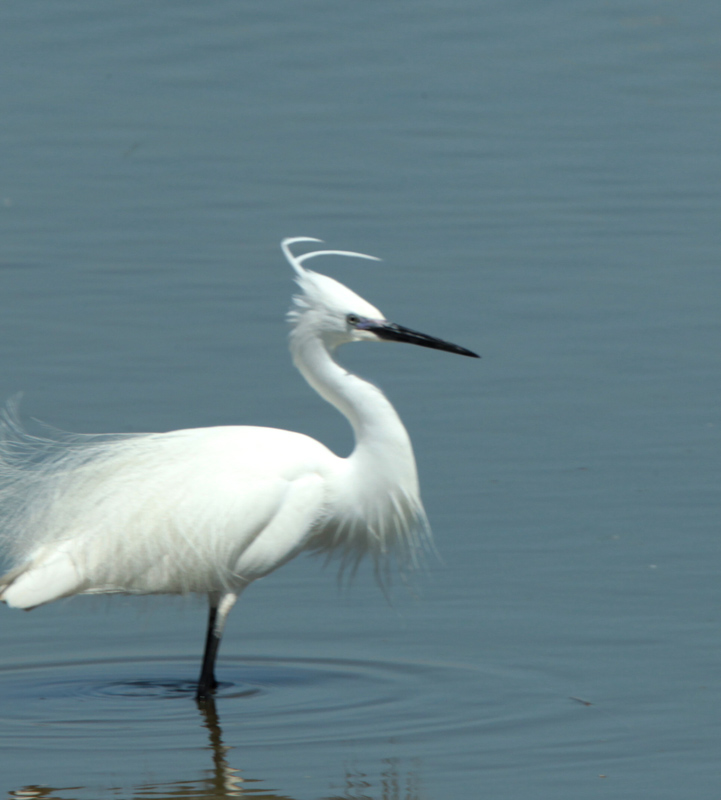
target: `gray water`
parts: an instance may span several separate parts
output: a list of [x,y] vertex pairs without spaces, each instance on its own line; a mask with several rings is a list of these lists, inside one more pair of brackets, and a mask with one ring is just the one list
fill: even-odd
[[721,771],[721,614],[719,600],[719,335],[721,7],[702,0],[366,2],[26,2],[4,3],[0,12],[0,398],[23,392],[22,417],[78,432],[139,431],[249,423],[301,430],[345,454],[352,444],[346,421],[314,395],[290,365],[283,319],[294,285],[277,245],[282,236],[317,236],[333,247],[377,254],[383,263],[327,259],[322,268],[366,297],[391,319],[481,352],[482,362],[404,346],[345,348],[344,364],[381,384],[398,409],[414,441],[424,496],[440,554],[412,593],[397,584],[389,605],[364,569],[350,588],[337,588],[334,570],[301,558],[249,589],[231,617],[217,670],[223,683],[215,708],[200,712],[192,698],[206,617],[202,603],[152,599],[69,600],[25,614],[0,607],[0,789],[9,796],[62,798],[209,797],[428,799],[465,798],[717,798]]

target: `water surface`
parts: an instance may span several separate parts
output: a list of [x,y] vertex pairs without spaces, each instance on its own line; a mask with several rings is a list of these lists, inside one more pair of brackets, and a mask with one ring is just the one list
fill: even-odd
[[383,257],[380,264],[329,259],[323,267],[399,322],[481,352],[482,362],[401,346],[347,348],[343,363],[383,385],[414,439],[426,504],[440,551],[414,596],[397,585],[390,607],[364,570],[350,589],[337,589],[333,569],[303,558],[249,589],[231,618],[218,665],[223,687],[214,709],[198,710],[189,691],[198,667],[206,611],[192,603],[149,600],[70,600],[25,614],[0,608],[0,790],[13,797],[111,798],[143,796],[329,798],[716,798],[718,778],[721,643],[718,608],[719,432],[719,111],[721,10],[709,2],[489,3],[178,2],[170,6],[79,1],[50,6],[30,1],[0,11],[5,78],[0,87],[0,397],[23,391],[22,414],[74,432],[139,431],[250,423],[302,430],[344,454],[352,446],[347,424],[308,389],[290,363],[283,320],[293,285],[277,244],[282,236],[305,235]]

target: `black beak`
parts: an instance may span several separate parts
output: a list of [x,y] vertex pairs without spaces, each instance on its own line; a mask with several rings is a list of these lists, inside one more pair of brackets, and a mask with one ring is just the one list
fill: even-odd
[[479,355],[467,349],[440,339],[418,332],[390,322],[379,322],[368,320],[363,324],[358,326],[375,333],[382,340],[404,342],[429,348],[436,349],[480,359]]

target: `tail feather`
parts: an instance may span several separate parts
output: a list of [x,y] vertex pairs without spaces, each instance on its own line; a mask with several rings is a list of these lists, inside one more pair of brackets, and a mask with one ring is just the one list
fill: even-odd
[[55,600],[75,594],[82,590],[82,579],[73,561],[67,553],[57,553],[48,559],[23,564],[0,577],[0,600],[15,608],[30,609]]

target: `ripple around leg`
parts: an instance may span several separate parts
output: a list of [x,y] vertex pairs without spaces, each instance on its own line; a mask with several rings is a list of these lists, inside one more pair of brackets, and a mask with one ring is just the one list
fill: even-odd
[[[426,663],[249,657],[240,659],[224,658],[219,669],[221,681],[216,698],[225,715],[242,715],[245,726],[256,725],[266,742],[291,741],[294,734],[304,743],[336,737],[341,720],[345,722],[354,739],[394,735],[417,735],[430,730],[440,731],[480,724],[498,715],[501,705],[519,691],[517,683],[502,674],[456,665]],[[77,724],[76,711],[82,706],[84,720],[94,715],[103,720],[141,719],[149,714],[157,721],[195,714],[194,703],[158,706],[159,701],[188,700],[194,697],[196,682],[189,678],[197,666],[194,659],[156,658],[74,661],[10,666],[0,669],[0,683],[5,700],[0,706],[7,724],[37,722],[54,725]],[[464,702],[449,702],[451,697],[465,696]]]

